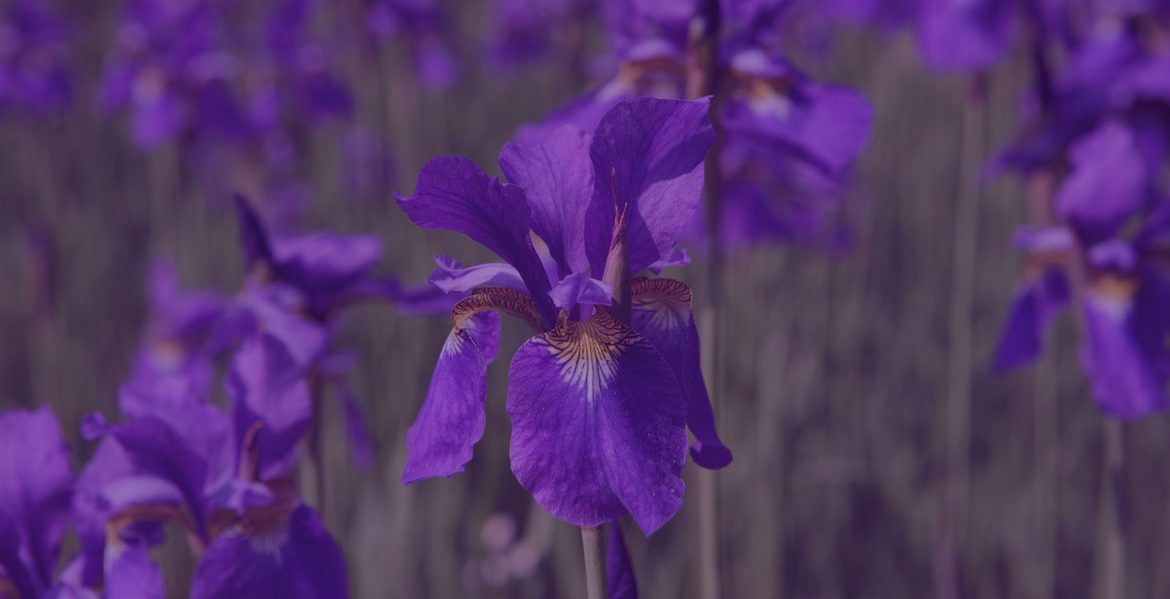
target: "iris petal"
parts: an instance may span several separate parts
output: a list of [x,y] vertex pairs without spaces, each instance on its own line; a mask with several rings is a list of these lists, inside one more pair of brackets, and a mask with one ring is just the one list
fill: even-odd
[[345,563],[340,549],[324,528],[317,513],[301,503],[291,507],[284,504],[255,509],[251,516],[246,515],[238,525],[224,532],[209,546],[194,575],[190,596],[194,599],[233,599],[238,597],[296,599],[343,599],[348,596]]
[[49,584],[57,559],[57,554],[69,513],[70,497],[73,487],[73,475],[70,468],[68,449],[62,437],[56,418],[47,406],[35,411],[13,410],[0,414],[0,475],[0,517],[7,513],[16,529],[20,552],[29,562],[26,569],[44,589]]
[[589,267],[584,245],[585,217],[594,186],[594,171],[589,155],[590,136],[576,125],[566,125],[556,129],[550,136],[539,144],[516,142],[507,143],[501,151],[499,161],[501,168],[509,182],[522,187],[532,211],[532,229],[546,242],[562,276],[570,273],[587,271]]
[[1005,371],[1025,365],[1036,359],[1042,351],[1045,332],[1055,315],[1068,304],[1070,298],[1067,280],[1062,270],[1056,267],[1048,267],[1043,273],[1023,283],[1017,292],[1007,321],[1002,332],[995,358],[995,370]]
[[594,172],[594,192],[586,217],[585,241],[588,258],[594,275],[604,272],[605,261],[610,245],[614,220],[619,209],[629,208],[628,236],[630,272],[636,273],[668,254],[700,205],[704,177],[703,162],[714,135],[707,113],[710,100],[687,101],[641,98],[617,104],[598,124],[590,149]]
[[224,388],[234,404],[234,424],[238,446],[243,435],[257,420],[264,423],[258,434],[259,456],[263,479],[283,475],[296,445],[307,431],[312,413],[310,394],[301,369],[283,344],[272,335],[260,334],[245,341],[234,358]]
[[414,195],[407,197],[399,195],[395,198],[409,218],[419,227],[460,232],[497,254],[519,272],[544,321],[550,324],[556,312],[548,295],[550,283],[530,237],[530,210],[524,193],[519,187],[503,184],[489,177],[469,159],[453,156],[440,156],[430,160],[420,171]]
[[700,366],[700,350],[699,339],[692,311],[692,291],[685,284],[671,279],[661,278],[651,279],[637,278],[632,281],[633,307],[633,328],[648,339],[671,367],[687,401],[687,424],[696,440],[691,447],[691,454],[696,463],[706,468],[717,469],[727,466],[733,460],[732,452],[721,442],[716,429],[713,412]]
[[1156,362],[1140,343],[1141,335],[1135,328],[1148,325],[1135,318],[1135,290],[1127,284],[1101,289],[1101,285],[1092,285],[1082,305],[1087,334],[1082,345],[1081,358],[1083,366],[1093,381],[1094,393],[1099,404],[1104,411],[1123,419],[1134,419],[1166,407],[1167,398],[1163,390],[1166,380],[1158,375]]
[[457,315],[455,326],[448,336],[436,365],[426,397],[414,423],[407,432],[408,457],[402,476],[403,485],[427,478],[452,475],[462,471],[472,456],[474,446],[482,437],[486,423],[484,409],[487,381],[487,366],[498,351],[499,316],[491,312],[478,311]]
[[106,596],[130,599],[164,599],[165,593],[163,575],[157,564],[154,563],[145,547],[132,546],[124,549],[112,563],[106,577]]
[[680,476],[686,453],[685,403],[673,372],[648,340],[611,317],[603,307],[588,322],[569,321],[564,311],[555,330],[529,339],[517,352],[511,364],[507,408],[513,427],[510,450],[512,472],[542,508],[559,518],[580,526],[598,526],[630,513],[645,533],[654,532],[673,516],[681,506],[685,486]]

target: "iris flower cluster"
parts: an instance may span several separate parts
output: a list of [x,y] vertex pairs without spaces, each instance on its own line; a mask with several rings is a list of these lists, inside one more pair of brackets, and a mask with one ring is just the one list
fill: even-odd
[[[130,0],[125,5],[99,90],[99,105],[108,112],[128,114],[132,140],[146,150],[176,146],[187,168],[197,174],[199,181],[211,197],[225,197],[239,188],[264,201],[259,206],[271,218],[295,216],[303,206],[307,192],[302,177],[308,162],[310,136],[330,125],[345,126],[345,151],[361,158],[345,162],[355,168],[380,166],[389,162],[385,150],[371,140],[372,134],[354,123],[354,93],[343,72],[346,46],[340,33],[324,25],[342,9],[317,0],[274,0],[245,4],[211,0],[176,2],[168,0]],[[372,180],[369,172],[348,177],[359,183]]]
[[1169,31],[1167,7],[1094,3],[1083,28],[1052,29],[1045,41],[1065,53],[1063,69],[1048,74],[1042,69],[1028,131],[997,158],[996,167],[1015,169],[1040,182],[1051,182],[1052,192],[1038,199],[1044,215],[1017,235],[1017,243],[1028,255],[1028,273],[1017,292],[997,354],[997,367],[1011,368],[1032,362],[1042,351],[1044,332],[1055,315],[1068,306],[1079,313],[1082,336],[1081,360],[1100,406],[1109,415],[1130,420],[1167,407],[1170,378],[1170,247],[1170,190],[1166,188],[1167,150],[1170,139],[1170,47],[1164,42]]
[[[393,299],[398,285],[371,273],[383,251],[377,238],[316,233],[297,236],[272,236],[242,198],[238,210],[250,275],[242,291],[235,296],[181,290],[174,269],[162,262],[152,272],[149,289],[152,313],[128,378],[119,391],[120,422],[110,423],[98,412],[84,418],[82,437],[98,442],[93,457],[75,478],[55,419],[46,407],[36,412],[14,411],[0,415],[5,434],[0,442],[0,595],[31,599],[39,597],[164,597],[163,575],[148,552],[164,540],[167,526],[184,534],[198,562],[189,592],[191,597],[274,597],[331,598],[348,596],[344,558],[314,509],[301,499],[296,478],[301,447],[312,443],[325,394],[331,388],[345,416],[355,462],[369,463],[372,449],[357,402],[344,377],[353,360],[334,348],[332,337],[344,309],[356,302]],[[55,572],[61,537],[71,522],[82,550],[60,573]],[[217,380],[228,402],[225,406],[214,400]],[[216,377],[225,362],[226,376]]]

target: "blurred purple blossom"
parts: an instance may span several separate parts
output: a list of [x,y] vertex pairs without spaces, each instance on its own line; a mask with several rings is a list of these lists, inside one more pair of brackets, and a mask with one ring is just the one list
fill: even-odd
[[[849,239],[843,204],[851,168],[868,141],[873,109],[861,94],[849,88],[815,82],[782,57],[778,36],[790,5],[786,2],[764,0],[753,2],[721,2],[723,28],[717,53],[719,89],[713,90],[719,111],[711,115],[725,135],[715,157],[721,176],[717,235],[722,245],[734,247],[755,242],[776,240],[836,250],[846,246]],[[592,132],[603,114],[619,102],[636,97],[685,98],[694,68],[686,32],[699,4],[693,1],[646,3],[630,0],[611,4],[609,33],[620,63],[616,74],[596,89],[568,103],[541,122],[521,128],[516,138],[525,143],[540,143],[566,122]],[[707,213],[700,211],[690,226],[688,237],[699,244],[708,243]]]
[[68,521],[74,478],[69,462],[69,454],[55,417],[47,406],[36,410],[16,410],[0,413],[0,512],[0,592],[9,589],[24,597],[38,597],[48,593],[57,580],[58,553]]
[[593,136],[570,124],[556,131],[543,144],[510,143],[501,151],[500,164],[510,183],[490,179],[470,161],[456,157],[436,157],[423,167],[413,197],[398,196],[399,205],[419,227],[460,231],[502,257],[506,263],[461,269],[447,261],[431,280],[464,297],[452,310],[454,326],[441,352],[426,399],[406,438],[409,452],[403,483],[462,472],[484,430],[487,364],[498,354],[499,323],[492,310],[520,317],[535,333],[512,358],[507,408],[514,428],[510,452],[513,473],[543,509],[573,524],[594,526],[630,513],[646,533],[655,531],[680,508],[687,427],[697,436],[691,454],[698,464],[718,469],[731,461],[731,453],[718,439],[698,362],[698,344],[687,286],[669,279],[629,278],[673,252],[675,242],[700,202],[703,158],[713,135],[707,116],[708,103],[642,99],[618,104],[603,117]]
[[[598,2],[587,0],[491,0],[489,4],[490,26],[488,49],[495,64],[507,68],[517,67],[533,63],[552,56],[560,45],[569,45],[579,52],[585,43],[586,29],[590,19],[596,15]],[[570,57],[580,62],[582,56]]]
[[[103,437],[97,453],[82,475],[74,508],[87,567],[84,585],[143,591],[162,579],[145,550],[163,541],[161,524],[174,523],[187,532],[201,558],[192,584],[192,597],[287,596],[311,598],[346,597],[345,566],[336,543],[324,531],[315,513],[301,502],[291,481],[281,478],[255,479],[264,470],[289,458],[260,449],[262,427],[249,418],[234,418],[230,438],[221,439],[216,448],[231,447],[237,455],[226,461],[191,446],[178,430],[153,414],[143,414],[117,425],[91,423],[87,435]],[[239,415],[242,403],[271,401],[266,389],[248,389],[243,396],[232,397]],[[202,398],[193,397],[189,400],[204,406],[204,417],[226,425],[228,417]],[[268,364],[257,364],[255,374],[263,376]],[[181,428],[192,429],[192,422],[209,422],[186,420]]]
[[1104,412],[1123,419],[1137,418],[1167,407],[1170,376],[1170,319],[1164,307],[1170,304],[1170,199],[1164,177],[1170,126],[1170,70],[1164,69],[1167,49],[1151,41],[1134,20],[1145,7],[1095,4],[1088,25],[1083,31],[1065,30],[1041,41],[1064,53],[1062,68],[1054,73],[1044,56],[1037,63],[1035,100],[1027,116],[1027,132],[996,159],[995,167],[1012,167],[1033,178],[1063,174],[1050,197],[1040,197],[1051,222],[1038,229],[1027,229],[1019,238],[1019,246],[1029,253],[1029,273],[1018,291],[997,352],[996,365],[1000,369],[1025,365],[1040,356],[1045,329],[1059,310],[1072,305],[1082,323],[1081,365],[1093,383],[1094,395]]
[[455,53],[451,18],[441,0],[363,0],[360,21],[366,26],[376,42],[385,44],[401,40],[409,46],[416,75],[424,87],[433,90],[444,90],[454,85],[460,75],[461,69]]
[[52,3],[44,0],[10,0],[0,10],[0,113],[13,109],[34,112],[46,112],[61,109],[71,98],[73,82],[70,70],[70,29],[63,17],[54,10]]

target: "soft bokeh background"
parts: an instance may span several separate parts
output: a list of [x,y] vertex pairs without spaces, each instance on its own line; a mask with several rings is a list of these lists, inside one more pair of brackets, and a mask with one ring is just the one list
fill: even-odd
[[[1014,180],[980,181],[983,158],[1011,137],[1027,72],[1022,55],[988,77],[986,106],[973,104],[967,78],[932,75],[921,66],[909,41],[848,33],[833,39],[833,58],[804,63],[817,76],[859,87],[877,107],[872,142],[856,174],[852,203],[857,242],[852,252],[832,258],[802,249],[762,248],[729,256],[717,407],[721,429],[737,460],[718,475],[722,591],[727,598],[949,597],[947,547],[955,548],[958,596],[998,598],[1088,597],[1095,582],[1103,440],[1101,419],[1077,364],[1076,331],[1068,319],[1058,325],[1051,349],[1036,368],[1003,377],[989,371],[990,356],[1021,264],[1008,239],[1024,215],[1023,191]],[[114,7],[104,3],[78,3],[78,99],[66,113],[38,119],[2,118],[0,126],[0,409],[49,403],[62,422],[79,467],[92,448],[78,437],[77,422],[90,410],[116,414],[115,396],[145,319],[144,274],[153,256],[173,257],[187,285],[231,290],[243,280],[234,215],[225,197],[208,197],[184,175],[175,151],[143,152],[128,141],[124,122],[100,115],[90,103],[113,26]],[[354,597],[583,597],[578,531],[539,513],[508,471],[504,359],[492,366],[488,432],[466,474],[404,488],[397,482],[405,456],[404,437],[422,398],[448,324],[442,317],[414,318],[377,305],[350,315],[340,344],[357,349],[362,361],[354,377],[377,437],[376,463],[364,472],[348,465],[339,413],[327,412],[328,503],[324,519],[347,553]],[[393,148],[398,191],[410,192],[418,167],[431,155],[459,152],[494,170],[496,151],[518,124],[536,119],[583,89],[583,76],[553,63],[504,76],[482,64],[474,38],[457,48],[465,76],[448,92],[426,92],[414,81],[404,47],[392,46],[346,73],[358,94],[357,118]],[[383,187],[356,196],[344,187],[342,132],[314,132],[307,228],[376,233],[387,243],[382,269],[414,282],[426,278],[434,253],[448,252],[467,263],[485,257],[462,238],[412,228]],[[1124,428],[1128,596],[1170,597],[1170,548],[1165,417],[1154,417]],[[694,496],[682,513],[649,540],[626,528],[644,597],[697,597]],[[504,564],[489,547],[514,523],[535,566],[530,576],[498,585]],[[190,567],[185,549],[175,542],[162,550],[174,596],[181,596]],[[482,6],[466,0],[459,13],[461,29],[479,31]],[[505,328],[505,349],[519,345],[524,330]],[[699,264],[682,274],[700,289],[705,284]]]

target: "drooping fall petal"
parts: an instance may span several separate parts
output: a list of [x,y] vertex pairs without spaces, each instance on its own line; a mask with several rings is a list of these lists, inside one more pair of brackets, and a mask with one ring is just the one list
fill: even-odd
[[638,278],[632,283],[633,305],[633,328],[648,339],[671,367],[682,390],[687,403],[687,425],[697,440],[691,447],[691,455],[697,464],[706,468],[717,469],[727,466],[733,460],[732,452],[721,442],[716,429],[713,412],[700,366],[700,351],[699,338],[692,311],[691,290],[685,284],[671,279],[661,278],[652,279]]
[[303,504],[291,506],[278,502],[272,505],[253,508],[237,524],[219,535],[208,548],[195,572],[190,595],[193,599],[234,599],[238,597],[284,599],[345,599],[348,595],[345,561],[340,549],[325,529],[315,511]]
[[650,342],[600,309],[589,321],[573,322],[562,315],[555,330],[532,338],[519,349],[511,363],[507,410],[513,425],[510,453],[513,473],[541,507],[560,519],[582,526],[598,526],[630,513],[647,535],[662,526],[681,506],[685,485],[679,477],[686,453],[686,404],[672,371]]
[[407,432],[408,457],[402,476],[402,483],[408,484],[427,478],[453,475],[461,471],[472,457],[473,447],[482,437],[486,423],[484,410],[487,382],[487,367],[498,351],[499,337],[499,315],[481,310],[489,307],[478,306],[464,310],[459,306],[468,306],[476,296],[456,306],[455,324],[443,346],[433,374],[428,392],[414,423]]

